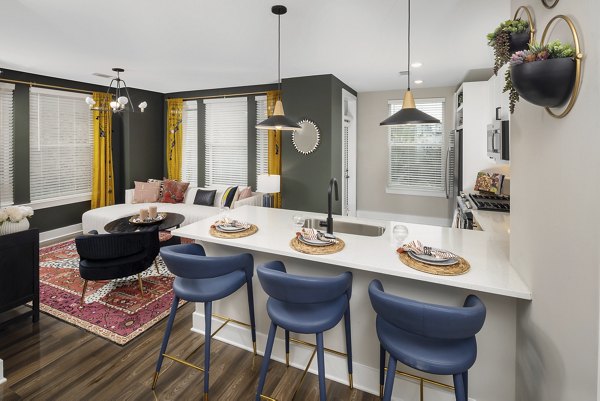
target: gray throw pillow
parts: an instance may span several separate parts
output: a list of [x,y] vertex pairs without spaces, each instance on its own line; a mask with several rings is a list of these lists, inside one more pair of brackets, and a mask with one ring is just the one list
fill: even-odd
[[196,192],[194,200],[194,204],[198,205],[213,206],[216,190],[206,190],[198,189]]

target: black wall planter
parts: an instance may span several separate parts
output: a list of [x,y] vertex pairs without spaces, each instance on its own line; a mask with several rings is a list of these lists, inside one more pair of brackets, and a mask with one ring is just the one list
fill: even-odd
[[529,43],[531,35],[530,30],[531,29],[527,29],[527,30],[521,33],[510,33],[510,39],[509,50],[511,55],[518,51],[525,50],[529,48]]
[[571,58],[559,58],[525,63],[511,67],[511,77],[514,88],[522,98],[533,104],[544,107],[558,107],[564,104],[569,98],[574,88],[576,72],[576,66],[575,61]]

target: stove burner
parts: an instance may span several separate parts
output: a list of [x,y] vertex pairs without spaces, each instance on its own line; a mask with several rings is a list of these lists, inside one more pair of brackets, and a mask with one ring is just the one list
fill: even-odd
[[484,194],[469,194],[469,196],[478,210],[491,211],[510,212],[510,197],[506,195]]

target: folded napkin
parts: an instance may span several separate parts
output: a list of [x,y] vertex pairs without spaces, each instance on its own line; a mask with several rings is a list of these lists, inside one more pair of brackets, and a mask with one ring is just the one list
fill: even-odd
[[327,243],[334,244],[339,243],[337,239],[328,238],[324,236],[321,232],[316,229],[310,228],[302,228],[300,232],[297,233],[297,237],[301,237],[307,240],[318,241],[326,242]]
[[240,228],[248,228],[252,225],[246,222],[243,222],[225,217],[221,219],[216,221],[213,225],[214,226],[226,226]]
[[413,241],[404,245],[398,249],[399,254],[400,253],[411,251],[418,255],[427,255],[432,256],[438,259],[442,259],[457,258],[457,255],[451,252],[431,247],[425,246],[418,240]]

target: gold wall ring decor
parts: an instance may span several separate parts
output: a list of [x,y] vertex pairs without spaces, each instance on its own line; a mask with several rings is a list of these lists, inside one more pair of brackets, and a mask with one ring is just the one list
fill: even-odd
[[575,51],[574,59],[576,70],[575,81],[569,102],[564,110],[560,113],[556,113],[548,107],[545,108],[550,115],[556,118],[563,118],[571,111],[577,99],[581,84],[582,75],[581,66],[581,62],[584,56],[581,50],[577,31],[574,24],[570,18],[564,15],[557,15],[550,20],[546,26],[542,35],[541,43],[542,47],[545,43],[547,35],[553,23],[559,20],[562,20],[566,22],[573,36]]
[[551,9],[555,7],[558,4],[559,0],[541,0],[543,4],[546,8]]
[[529,22],[530,34],[530,44],[534,43],[536,29],[535,31],[535,23],[532,15],[528,7],[526,6],[521,6],[519,7],[518,7],[513,18],[513,20],[514,20],[518,19],[521,12],[523,11],[526,13],[528,22]]

